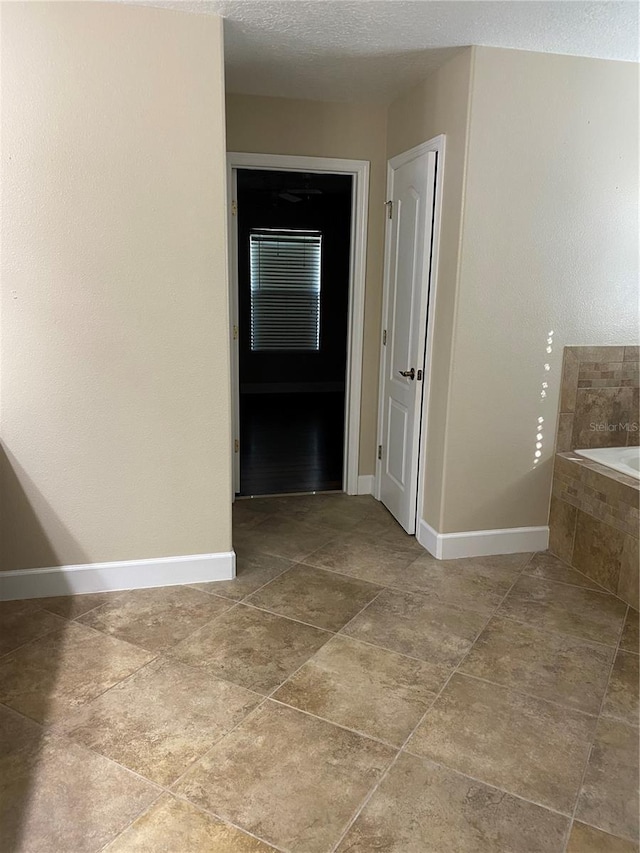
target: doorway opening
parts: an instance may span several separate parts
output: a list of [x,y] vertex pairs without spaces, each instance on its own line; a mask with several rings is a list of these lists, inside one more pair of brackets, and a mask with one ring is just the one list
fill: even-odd
[[358,494],[358,474],[368,179],[368,162],[287,156],[289,155],[228,154],[232,359],[234,496],[244,496],[339,490]]
[[345,390],[347,347],[352,181],[352,176],[249,169],[237,171],[237,194],[240,420],[240,496],[342,490],[343,473]]

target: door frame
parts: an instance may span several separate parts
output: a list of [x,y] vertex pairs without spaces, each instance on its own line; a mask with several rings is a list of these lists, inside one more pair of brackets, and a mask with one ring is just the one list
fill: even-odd
[[231,379],[232,401],[232,456],[233,462],[232,499],[240,489],[240,453],[235,451],[240,435],[239,346],[239,306],[237,210],[237,169],[246,169],[350,175],[353,179],[352,190],[347,348],[347,363],[345,379],[345,421],[343,479],[343,491],[352,495],[358,494],[360,431],[364,329],[364,315],[369,183],[370,165],[368,161],[344,159],[251,153],[227,152],[227,178],[229,257]]
[[[434,327],[438,284],[438,261],[440,244],[446,139],[445,134],[441,134],[390,159],[387,164],[387,199],[392,198],[393,174],[395,170],[429,151],[437,153],[430,261],[422,283],[420,326],[426,329],[424,341],[418,356],[418,364],[423,363],[423,378],[420,408],[420,431],[418,447],[417,483],[413,485],[417,489],[416,512],[416,536],[424,513],[424,485],[428,462],[426,450],[429,425],[429,404],[432,380]],[[391,235],[390,220],[386,219],[385,230],[382,325],[387,317],[390,283],[390,247]],[[378,397],[377,445],[381,444],[383,431],[384,403],[383,395],[385,372],[384,368],[385,351],[381,340]],[[379,501],[381,490],[381,460],[377,459],[376,466],[374,495]]]

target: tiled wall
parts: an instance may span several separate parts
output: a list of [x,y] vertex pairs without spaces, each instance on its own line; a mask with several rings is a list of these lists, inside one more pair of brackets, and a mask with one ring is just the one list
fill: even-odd
[[638,540],[640,483],[632,478],[613,472],[596,463],[576,457],[572,453],[556,454],[554,471],[550,518],[550,551],[638,609],[639,557]]
[[564,353],[561,396],[550,517],[550,550],[555,554],[637,609],[639,596],[639,552],[638,548],[640,481],[574,455],[571,451],[591,447],[627,446],[638,443],[638,347],[567,347]]
[[614,347],[566,347],[564,351],[560,405],[557,435],[556,452],[596,447],[624,446],[639,443],[640,431],[623,427],[638,422],[639,396],[639,347]]

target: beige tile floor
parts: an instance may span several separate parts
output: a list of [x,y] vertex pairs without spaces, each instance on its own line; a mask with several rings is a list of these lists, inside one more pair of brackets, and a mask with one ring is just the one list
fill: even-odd
[[4,853],[257,853],[481,853],[488,850],[521,853],[631,853],[638,850],[638,614],[578,572],[546,553],[436,562],[372,498],[320,495],[237,502],[233,515],[239,577],[233,582],[0,604],[0,850]]

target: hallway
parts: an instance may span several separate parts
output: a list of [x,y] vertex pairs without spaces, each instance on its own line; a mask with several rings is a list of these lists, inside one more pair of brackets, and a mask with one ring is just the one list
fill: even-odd
[[234,545],[239,561],[236,581],[57,599],[10,602],[0,605],[0,847],[6,853],[52,850],[58,853],[269,853],[431,853],[637,851],[638,614],[554,557],[541,553],[437,562],[373,498],[323,494],[236,501],[234,509]]

